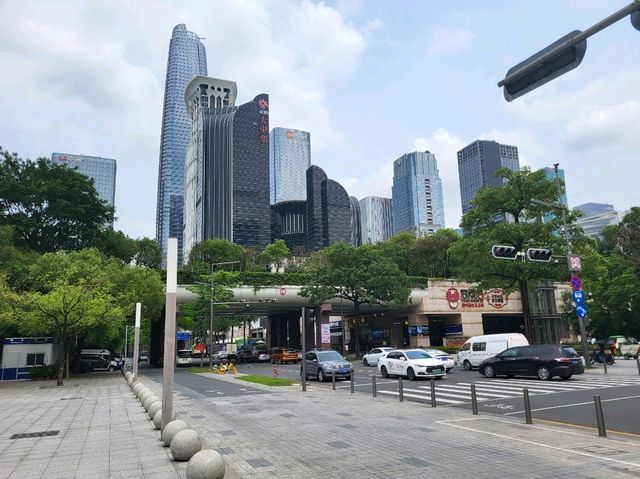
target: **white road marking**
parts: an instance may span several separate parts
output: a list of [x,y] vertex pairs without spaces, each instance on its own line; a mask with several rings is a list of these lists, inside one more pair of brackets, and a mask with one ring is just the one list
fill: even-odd
[[[576,403],[562,405],[552,406],[541,408],[532,409],[531,411],[534,412],[546,410],[558,409],[563,408],[584,405],[593,405],[595,401],[588,401],[584,402]],[[634,395],[636,396],[631,396],[616,398],[606,399],[602,399],[601,402],[608,402],[639,398],[640,398],[640,395]],[[517,411],[509,413],[503,414],[505,415],[522,414],[526,411]]]

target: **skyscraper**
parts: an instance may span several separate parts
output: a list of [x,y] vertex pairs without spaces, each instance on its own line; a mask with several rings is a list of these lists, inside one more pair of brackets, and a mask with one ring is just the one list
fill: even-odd
[[94,186],[99,197],[113,207],[115,206],[116,166],[116,160],[106,158],[83,155],[77,155],[58,153],[53,153],[51,159],[53,163],[73,168],[85,176],[94,180]]
[[393,235],[393,227],[392,202],[391,198],[385,198],[370,196],[360,200],[362,235],[362,244],[370,243],[374,244],[386,240]]
[[269,99],[267,94],[260,94],[251,101],[239,106],[234,106],[237,93],[236,83],[230,81],[198,76],[187,87],[185,97],[192,123],[191,136],[187,153],[184,213],[184,253],[186,257],[195,243],[212,238],[221,238],[243,245],[261,249],[271,242],[271,213],[269,201]]
[[495,176],[495,172],[501,167],[505,167],[515,171],[519,170],[518,147],[500,144],[494,141],[477,140],[457,152],[462,208],[462,213],[465,214],[471,207],[471,202],[479,190],[485,186],[502,186],[504,180]]
[[393,219],[393,233],[410,232],[417,236],[432,233],[439,229],[444,227],[444,213],[442,185],[437,166],[437,161],[434,155],[428,151],[407,153],[394,161],[394,173],[392,191]]
[[306,171],[311,166],[310,133],[305,131],[276,127],[271,130],[270,135],[269,169],[270,187],[270,203],[274,204],[285,201],[304,201],[306,197]]
[[361,213],[360,204],[357,198],[353,196],[349,196],[350,204],[350,216],[351,234],[351,238],[350,243],[354,246],[358,246],[362,245],[362,234]]
[[307,185],[306,216],[307,251],[316,251],[338,242],[351,243],[351,209],[349,196],[344,188],[337,182],[328,178],[322,169],[317,166],[313,165],[306,172]]
[[[566,193],[565,180],[564,170],[559,168],[556,176],[555,168],[551,167],[544,167],[543,170],[547,179],[556,182],[559,178],[560,182],[560,186],[561,194],[559,200],[559,204],[563,205],[566,208],[568,208],[568,202]],[[560,213],[559,211],[557,212],[549,212],[544,215],[544,222],[550,221],[556,217],[556,213]]]
[[206,51],[197,34],[187,31],[185,24],[180,24],[174,27],[169,49],[166,77],[159,163],[156,222],[156,239],[166,254],[168,237],[178,238],[178,261],[182,264],[182,240],[186,150],[189,139],[191,124],[185,103],[185,89],[194,77],[207,74]]

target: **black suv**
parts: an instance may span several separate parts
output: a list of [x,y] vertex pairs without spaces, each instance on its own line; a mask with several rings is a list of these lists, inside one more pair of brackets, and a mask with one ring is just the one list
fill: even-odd
[[479,367],[479,372],[488,378],[504,375],[508,377],[521,376],[536,376],[542,380],[549,380],[558,375],[563,380],[569,379],[574,374],[582,374],[584,370],[582,359],[573,348],[565,345],[531,345],[510,348],[491,358],[484,360]]

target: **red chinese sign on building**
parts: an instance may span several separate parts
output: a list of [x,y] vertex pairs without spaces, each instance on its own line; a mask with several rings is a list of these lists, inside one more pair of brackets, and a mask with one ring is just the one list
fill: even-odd
[[269,104],[267,98],[260,98],[258,101],[258,107],[260,115],[260,119],[258,127],[259,133],[259,141],[264,144],[268,143],[269,139]]
[[472,288],[462,288],[458,289],[452,287],[447,290],[446,294],[446,298],[450,308],[455,310],[459,306],[463,309],[477,309],[485,307],[485,303],[493,308],[500,309],[507,305],[508,301],[508,295],[504,294],[502,290],[498,288],[491,289],[485,292]]

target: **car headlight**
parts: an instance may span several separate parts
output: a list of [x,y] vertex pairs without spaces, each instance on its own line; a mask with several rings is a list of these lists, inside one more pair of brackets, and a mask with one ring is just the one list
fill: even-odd
[[325,365],[324,368],[325,369],[329,370],[334,369],[334,366],[332,365]]

